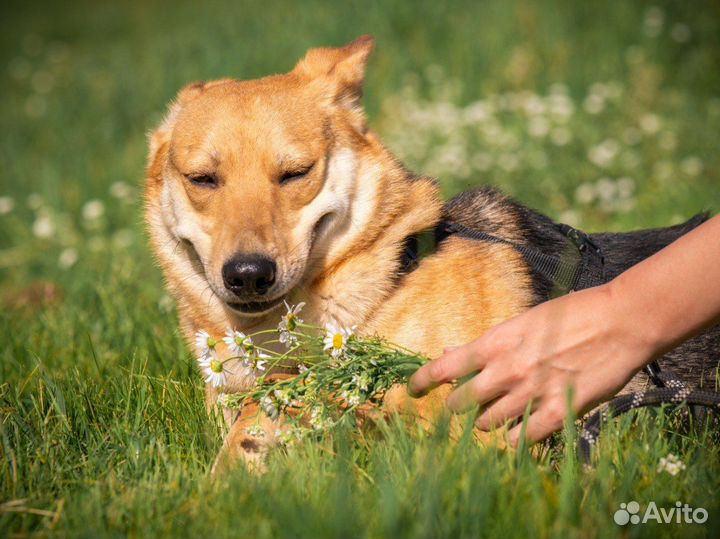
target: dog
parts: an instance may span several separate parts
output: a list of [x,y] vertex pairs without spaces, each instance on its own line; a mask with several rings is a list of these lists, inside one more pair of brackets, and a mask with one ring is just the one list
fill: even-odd
[[[366,35],[343,47],[311,49],[290,72],[247,81],[229,79],[192,83],[181,90],[160,125],[150,135],[145,187],[145,215],[152,246],[178,307],[181,329],[189,344],[201,328],[220,335],[229,327],[248,333],[276,327],[282,302],[307,304],[302,317],[317,325],[357,326],[361,334],[377,334],[395,343],[434,358],[448,345],[469,342],[493,326],[551,297],[554,286],[552,278],[533,267],[520,245],[557,258],[568,249],[568,239],[551,220],[489,187],[463,193],[444,205],[434,178],[410,173],[369,128],[362,106],[363,79],[374,41]],[[611,278],[697,226],[705,217],[699,216],[684,224],[666,229],[592,236],[605,255],[607,278]],[[711,350],[718,351],[718,333],[715,329],[669,353],[662,361],[687,379],[713,381],[717,365],[710,362]],[[225,456],[256,462],[273,439],[276,425],[263,417],[266,436],[252,436],[245,431],[258,409],[249,405],[237,419],[226,413],[229,430],[223,449]],[[433,252],[417,262],[411,272],[405,262],[409,242],[449,221],[503,240],[486,242],[460,234],[444,234]],[[419,400],[408,399],[404,388],[393,389],[385,399],[390,409],[405,411],[424,421],[437,414],[452,386],[447,383]],[[245,390],[252,381],[231,374],[224,392]],[[208,385],[206,393],[208,407],[214,404],[218,392]],[[636,376],[633,387],[646,383],[642,375]]]

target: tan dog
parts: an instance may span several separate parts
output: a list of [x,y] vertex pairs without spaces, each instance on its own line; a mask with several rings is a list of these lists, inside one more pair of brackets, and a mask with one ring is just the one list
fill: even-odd
[[[448,344],[460,344],[482,334],[489,327],[526,309],[532,302],[531,280],[522,257],[509,246],[452,238],[408,276],[399,277],[400,260],[407,238],[439,223],[443,207],[435,181],[409,173],[368,128],[361,102],[365,65],[374,45],[371,37],[363,37],[344,47],[313,49],[288,73],[250,81],[222,80],[188,85],[181,91],[162,124],[151,134],[146,186],[146,218],[155,251],[179,308],[182,330],[189,343],[200,328],[221,335],[228,326],[247,333],[277,326],[282,301],[307,303],[303,318],[316,324],[358,325],[361,333],[377,333],[398,344],[435,356]],[[242,417],[232,428],[226,444],[231,453],[247,454],[252,458],[270,437],[254,440],[245,434]],[[411,405],[420,416],[431,417],[444,400],[441,391]],[[230,392],[245,388],[250,381],[231,377],[225,390]],[[406,406],[403,389],[390,397],[394,407]],[[208,386],[207,403],[213,403],[217,393]],[[507,222],[508,235],[518,234],[512,222]]]

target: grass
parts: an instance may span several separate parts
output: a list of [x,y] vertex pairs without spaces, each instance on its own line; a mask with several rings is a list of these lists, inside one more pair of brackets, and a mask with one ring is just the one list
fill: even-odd
[[[328,3],[311,0],[302,4],[263,1],[159,4],[152,2],[9,3],[0,22],[0,115],[3,127],[0,155],[0,521],[0,536],[519,537],[717,537],[720,530],[720,456],[711,436],[703,433],[684,434],[659,413],[618,420],[603,438],[594,470],[583,470],[574,459],[572,427],[533,455],[475,448],[466,440],[449,444],[442,430],[429,437],[392,423],[373,435],[346,430],[331,438],[273,453],[267,475],[255,478],[240,470],[211,484],[208,472],[220,443],[220,428],[204,412],[201,382],[177,330],[176,315],[148,251],[141,224],[140,199],[146,132],[161,116],[165,104],[187,81],[225,76],[252,77],[287,69],[311,46],[343,43],[366,31],[375,35],[379,44],[368,75],[366,102],[372,124],[414,169],[438,175],[447,195],[480,182],[495,184],[554,217],[590,229],[622,229],[669,224],[716,205],[720,191],[720,156],[715,145],[720,131],[720,13],[715,3],[573,2],[501,2]],[[670,508],[677,499],[710,512],[706,524],[615,525],[612,518],[620,503],[632,500]],[[660,457],[676,453],[688,467],[676,477],[657,469]]]

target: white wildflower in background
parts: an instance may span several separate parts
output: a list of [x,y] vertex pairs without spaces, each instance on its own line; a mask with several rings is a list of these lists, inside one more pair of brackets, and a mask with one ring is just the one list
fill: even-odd
[[684,471],[686,468],[686,466],[675,454],[671,453],[666,457],[662,457],[659,462],[657,469],[657,473],[666,472],[673,476],[677,475],[680,471]]
[[616,186],[617,192],[619,197],[625,199],[632,197],[634,193],[635,189],[635,182],[632,178],[628,177],[619,177],[616,182]]
[[324,350],[334,358],[337,359],[343,356],[345,352],[348,340],[353,334],[354,329],[340,328],[333,324],[328,324],[326,327],[326,334],[323,340],[324,346]]
[[664,12],[660,7],[652,6],[647,9],[643,22],[643,30],[646,36],[651,37],[656,37],[660,35],[664,22]]
[[2,196],[4,197],[0,197],[0,215],[4,215],[9,213],[13,210],[15,206],[15,202],[13,198],[6,196]]
[[214,355],[217,341],[204,330],[200,330],[195,335],[196,339],[195,342],[199,357],[198,361],[211,358]]
[[592,115],[596,115],[602,112],[605,108],[605,99],[603,96],[596,93],[590,93],[586,98],[583,103],[583,107],[585,111]]
[[70,247],[63,250],[60,254],[58,260],[58,264],[61,269],[67,269],[73,266],[77,262],[78,258],[78,251],[74,248]]
[[645,114],[640,118],[639,123],[640,128],[646,133],[651,135],[656,133],[660,130],[661,126],[661,121],[659,116],[655,114],[649,113]]
[[563,146],[569,143],[572,139],[572,135],[570,130],[564,127],[557,127],[551,131],[550,136],[551,142],[557,146]]
[[574,227],[580,227],[582,223],[581,215],[575,210],[571,209],[568,209],[560,213],[559,217],[559,221]]
[[158,301],[158,308],[163,312],[168,313],[172,311],[174,304],[173,299],[167,294],[163,294]]
[[672,180],[675,174],[674,166],[672,161],[666,160],[662,160],[657,162],[653,165],[653,175],[661,181],[665,181]]
[[293,334],[298,325],[303,323],[303,320],[298,317],[298,315],[304,306],[304,301],[294,306],[291,306],[284,302],[287,310],[286,314],[282,317],[278,326],[278,330],[280,334],[279,339],[287,348],[291,348],[297,344],[297,336]]
[[246,353],[245,346],[246,340],[251,344],[252,341],[244,333],[229,328],[222,339],[225,343],[232,355],[238,357],[244,357]]
[[118,181],[111,184],[109,191],[111,196],[118,199],[127,199],[131,197],[132,193],[132,189],[128,183],[122,181]]
[[703,164],[701,159],[695,156],[690,156],[682,160],[680,164],[680,168],[686,175],[691,176],[697,176],[701,173],[703,168]]
[[93,221],[98,219],[103,216],[105,209],[103,202],[99,200],[90,200],[83,205],[82,211],[82,215],[85,220],[89,221]]
[[605,177],[598,179],[595,187],[597,195],[602,201],[609,202],[615,198],[617,188],[615,183],[612,179]]
[[614,139],[606,139],[606,140],[588,150],[588,159],[596,165],[603,168],[608,167],[615,159],[620,149],[619,144]]
[[51,237],[54,235],[56,228],[54,223],[52,219],[49,215],[40,215],[35,221],[33,225],[33,232],[35,236],[41,239],[46,239]]
[[[551,87],[551,94],[548,98],[548,110],[551,116],[558,122],[566,122],[573,114],[575,106],[571,98],[566,95],[567,90],[561,92],[557,91],[555,93]],[[552,86],[555,88],[556,84]]]
[[596,193],[595,184],[586,182],[581,184],[576,188],[575,192],[574,197],[577,202],[581,204],[587,204],[592,203],[596,197]]
[[550,129],[550,126],[548,122],[544,117],[540,116],[535,116],[530,119],[528,123],[528,133],[532,136],[537,138],[541,138],[547,135]]

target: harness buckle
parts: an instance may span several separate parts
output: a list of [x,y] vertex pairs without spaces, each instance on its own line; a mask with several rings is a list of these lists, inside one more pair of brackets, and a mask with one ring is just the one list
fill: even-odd
[[597,256],[598,256],[602,264],[604,264],[604,255],[601,248],[589,235],[582,231],[570,226],[571,225],[561,224],[560,228],[564,235],[572,241],[580,252],[585,252],[586,250],[590,250]]

